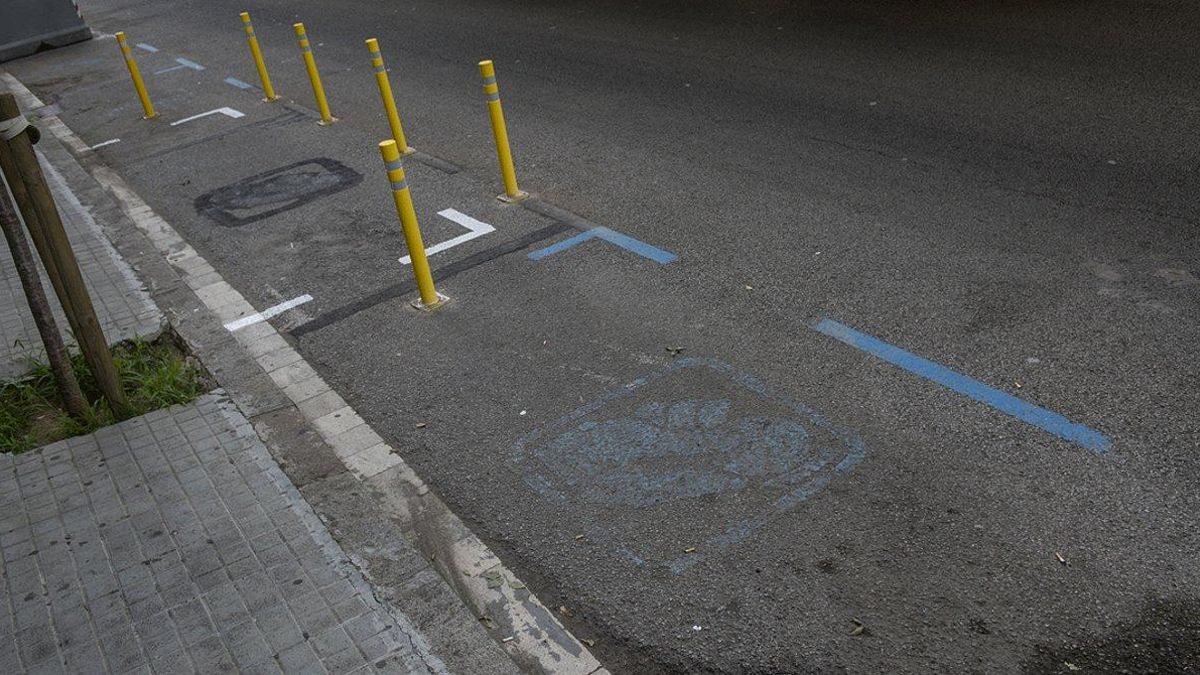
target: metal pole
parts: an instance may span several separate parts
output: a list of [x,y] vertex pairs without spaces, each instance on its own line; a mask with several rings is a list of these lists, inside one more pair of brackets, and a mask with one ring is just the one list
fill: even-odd
[[249,46],[265,93],[264,101],[268,102],[280,99],[273,88],[251,21],[250,15],[247,11],[240,14]]
[[379,147],[387,172],[393,194],[395,204],[401,223],[414,274],[420,293],[420,308],[432,308],[445,302],[446,298],[437,293],[428,263],[416,215],[401,158],[396,142],[390,139],[379,143]]
[[158,116],[151,102],[139,69],[126,40],[124,32],[117,32],[115,36],[129,71],[144,111],[144,119],[148,119]]
[[487,101],[500,169],[505,187],[505,194],[499,197],[502,201],[513,202],[526,198],[528,194],[520,190],[517,183],[513,161],[496,79],[494,65],[491,59],[479,62],[480,73],[483,79],[483,90]]
[[373,69],[393,137],[401,151],[401,157],[413,153],[414,149],[408,146],[395,103],[386,68],[379,47],[377,39],[372,38],[365,41],[370,53]]
[[293,27],[301,48],[307,71],[321,117],[320,125],[328,126],[335,122],[336,118],[332,117],[312,52],[311,45],[302,23],[295,23]]

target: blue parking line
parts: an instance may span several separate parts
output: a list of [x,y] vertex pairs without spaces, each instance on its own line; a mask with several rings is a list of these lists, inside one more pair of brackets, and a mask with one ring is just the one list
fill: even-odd
[[551,255],[568,249],[576,245],[594,238],[598,238],[613,244],[638,255],[662,264],[667,264],[678,260],[678,256],[669,252],[605,227],[595,227],[552,245],[529,253],[528,258],[535,260],[539,260]]
[[224,82],[231,85],[244,90],[249,90],[253,88],[252,85],[233,77],[226,77]]
[[629,251],[662,264],[667,264],[678,259],[676,255],[605,227],[600,227],[593,230],[599,238],[621,247]]
[[535,260],[539,260],[555,253],[563,251],[583,242],[587,241],[596,237],[595,230],[588,230],[544,248],[529,253],[528,258]]
[[1106,454],[1111,450],[1112,442],[1106,436],[1084,425],[1075,423],[1060,415],[993,388],[980,382],[829,319],[823,319],[814,327],[817,331],[864,351],[917,375],[947,387],[1061,438],[1079,445],[1098,455]]
[[152,53],[158,52],[160,50],[147,43],[137,43],[135,46],[145,51]]

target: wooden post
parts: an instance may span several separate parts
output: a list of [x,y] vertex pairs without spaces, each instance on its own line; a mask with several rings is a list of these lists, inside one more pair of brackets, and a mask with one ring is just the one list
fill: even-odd
[[[44,229],[40,224],[37,212],[23,182],[20,178],[20,172],[11,153],[7,151],[6,143],[0,139],[0,170],[7,179],[8,186],[16,203],[16,207],[25,223],[56,296],[69,320],[73,320],[75,313],[61,281],[62,277],[44,235]],[[0,111],[0,119],[5,118],[5,113]]]
[[[0,164],[10,186],[23,182],[25,195],[36,217],[25,219],[31,233],[40,228],[40,234],[32,234],[36,246],[40,237],[48,252],[43,258],[50,257],[59,279],[59,298],[77,341],[104,397],[117,419],[125,417],[128,407],[111,354],[53,198],[43,175],[27,130],[6,141],[0,141]],[[13,95],[4,92],[0,97],[0,121],[19,117],[21,113]],[[21,198],[14,189],[14,197]],[[30,209],[22,209],[23,214]]]
[[86,404],[73,370],[68,351],[60,334],[39,277],[36,265],[13,206],[5,192],[0,189],[0,224],[11,253],[35,324],[39,333],[60,396],[68,412],[78,419],[82,419]]

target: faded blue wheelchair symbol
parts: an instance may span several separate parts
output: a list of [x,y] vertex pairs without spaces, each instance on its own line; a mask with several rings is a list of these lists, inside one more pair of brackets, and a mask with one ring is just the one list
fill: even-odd
[[[725,363],[706,359],[682,359],[653,374],[616,389],[517,443],[512,456],[527,484],[545,498],[580,512],[580,517],[608,521],[607,527],[592,527],[624,557],[640,565],[654,560],[678,574],[702,559],[704,554],[685,555],[670,543],[673,538],[700,543],[706,551],[727,547],[752,534],[773,516],[787,512],[824,488],[832,479],[851,470],[866,454],[860,439],[837,428],[818,413],[772,393],[757,379],[736,372]],[[711,508],[718,513],[735,512],[740,515],[724,518],[698,517],[695,524],[670,515],[722,499],[736,500],[737,509]],[[648,541],[621,530],[624,521],[645,518],[645,527],[659,531]],[[613,511],[635,514],[622,517],[619,525],[611,525]],[[701,395],[680,397],[681,391]]]

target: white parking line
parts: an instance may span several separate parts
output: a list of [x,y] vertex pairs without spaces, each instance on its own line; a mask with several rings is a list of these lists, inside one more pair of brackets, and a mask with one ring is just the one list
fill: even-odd
[[[426,256],[440,252],[495,231],[493,226],[466,215],[454,209],[445,209],[437,214],[468,229],[468,233],[426,248]],[[411,256],[400,257],[399,262],[406,265],[411,264]]]
[[121,139],[119,138],[115,138],[109,140],[98,143],[94,145],[89,148],[91,150],[95,150],[99,148],[117,143],[119,143]]
[[228,107],[221,108],[194,115],[171,123],[170,126],[175,126],[214,114],[222,114],[232,118],[237,118],[244,117],[244,113]]
[[311,295],[306,294],[282,303],[281,303],[255,314],[249,315],[234,321],[225,324],[225,328],[231,332],[238,330],[247,326],[265,321],[286,311],[295,307],[313,300]]

